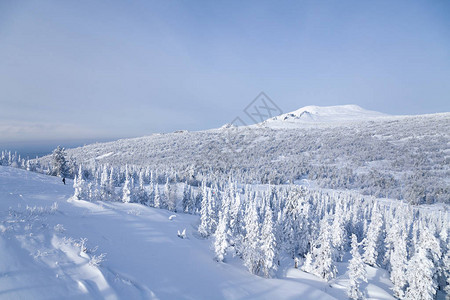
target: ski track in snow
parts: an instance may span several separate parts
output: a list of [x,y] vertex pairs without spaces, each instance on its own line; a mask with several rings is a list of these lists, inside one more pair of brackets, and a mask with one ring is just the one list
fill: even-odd
[[[196,233],[198,216],[179,214],[172,218],[173,212],[146,207],[138,204],[111,202],[92,202],[69,200],[73,192],[71,180],[67,180],[67,185],[62,184],[59,178],[42,175],[8,167],[0,167],[0,281],[0,299],[7,299],[158,299],[346,299],[345,288],[349,277],[345,275],[347,263],[339,263],[340,277],[328,283],[314,276],[291,267],[291,261],[283,260],[276,279],[267,279],[252,275],[243,266],[240,259],[227,256],[226,263],[218,263],[213,260],[213,252],[210,246],[211,240],[200,239]],[[376,299],[392,299],[388,274],[384,270],[368,267],[369,283],[364,287],[369,297]],[[89,263],[92,257],[106,252],[106,259],[98,267]],[[181,239],[176,235],[186,227],[187,239]],[[86,238],[86,250],[82,251],[80,246],[82,238]]]

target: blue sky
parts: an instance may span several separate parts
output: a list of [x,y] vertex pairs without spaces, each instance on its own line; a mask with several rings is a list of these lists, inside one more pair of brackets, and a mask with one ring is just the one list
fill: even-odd
[[450,1],[442,1],[141,1],[39,1],[1,0],[0,5],[0,142],[22,142],[39,140],[102,139],[138,136],[181,129],[196,130],[218,127],[234,119],[262,91],[266,92],[285,113],[307,105],[357,104],[365,108],[391,114],[417,114],[450,111]]

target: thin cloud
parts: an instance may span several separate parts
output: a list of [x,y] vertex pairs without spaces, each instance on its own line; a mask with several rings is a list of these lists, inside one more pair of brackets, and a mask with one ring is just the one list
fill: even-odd
[[28,140],[51,139],[68,139],[91,138],[105,135],[105,133],[96,131],[76,124],[60,123],[34,122],[12,121],[0,121],[0,141],[15,141]]

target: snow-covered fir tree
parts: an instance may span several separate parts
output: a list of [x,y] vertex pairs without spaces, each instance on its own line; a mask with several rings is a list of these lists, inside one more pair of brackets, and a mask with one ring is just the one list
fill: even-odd
[[398,224],[393,224],[392,228],[393,228],[392,232],[396,234],[392,238],[396,240],[393,244],[389,262],[390,268],[390,278],[394,286],[393,289],[394,295],[399,298],[401,298],[404,296],[404,292],[407,281],[406,273],[407,267],[407,249],[405,233],[398,228]]
[[349,285],[347,290],[347,294],[350,299],[358,300],[365,298],[363,293],[360,288],[361,282],[367,282],[367,276],[366,267],[363,261],[360,253],[356,235],[352,234],[351,251],[352,258],[349,262],[348,270],[349,278]]
[[186,182],[184,185],[182,203],[182,208],[184,213],[193,213],[194,209],[194,203],[193,201],[191,188]]
[[331,226],[332,232],[332,242],[334,250],[333,257],[334,261],[341,261],[344,254],[345,246],[347,242],[347,233],[345,229],[344,222],[344,216],[341,201],[337,201],[336,204],[332,227]]
[[161,199],[158,185],[159,184],[155,183],[154,188],[154,196],[153,203],[155,208],[161,208]]
[[262,266],[262,270],[265,277],[270,277],[272,272],[277,269],[277,265],[275,261],[277,254],[276,241],[275,236],[273,232],[274,231],[272,211],[269,204],[265,204],[265,210],[264,221],[261,230],[261,244]]
[[221,263],[224,259],[225,254],[229,244],[228,243],[227,239],[228,225],[228,213],[225,209],[225,211],[220,211],[219,214],[219,222],[217,228],[217,229],[214,234],[214,243],[215,259]]
[[166,182],[164,188],[164,197],[165,205],[169,211],[176,211],[176,200],[173,194],[172,188],[170,184],[169,183],[169,179],[167,176]]
[[80,164],[78,174],[77,176],[76,174],[73,185],[74,189],[74,197],[76,200],[80,200],[86,198],[87,194],[86,193],[86,183],[84,179],[82,167]]
[[245,245],[243,249],[243,256],[244,264],[247,268],[252,274],[258,274],[261,269],[262,260],[260,244],[260,229],[257,210],[255,201],[251,201],[247,206],[245,217],[244,219],[245,223],[245,230],[246,232],[244,241]]
[[327,213],[320,223],[320,231],[319,236],[316,242],[313,246],[311,253],[313,257],[312,266],[312,273],[328,281],[331,279],[336,277],[337,271],[336,267],[333,260],[333,256],[334,250],[332,245],[331,230],[329,222],[329,217]]
[[63,148],[59,146],[53,151],[52,156],[52,168],[51,175],[56,176],[62,177],[66,177],[69,176],[69,167],[67,162],[66,157],[67,156],[64,148]]
[[198,228],[198,231],[202,237],[208,237],[210,233],[208,229],[209,228],[210,218],[208,211],[208,196],[206,184],[205,182],[202,182],[201,191],[202,189],[202,197],[200,215],[200,224]]
[[408,286],[405,293],[404,299],[410,299],[431,300],[435,298],[436,293],[437,285],[435,281],[435,277],[436,269],[430,257],[430,253],[426,248],[421,245],[418,245],[416,253],[414,255],[408,263],[407,271],[406,275],[408,279]]
[[131,180],[130,176],[128,172],[128,167],[126,168],[125,181],[122,190],[122,202],[127,203],[131,202],[131,189],[132,191],[131,184]]
[[363,258],[366,263],[372,266],[377,266],[378,258],[379,253],[381,249],[380,242],[382,232],[383,224],[382,214],[378,210],[376,202],[373,207],[371,220],[367,231],[367,235],[364,241],[364,253]]

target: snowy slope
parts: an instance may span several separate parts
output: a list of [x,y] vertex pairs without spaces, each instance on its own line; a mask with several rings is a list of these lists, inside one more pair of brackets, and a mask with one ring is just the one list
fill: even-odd
[[[378,197],[391,197],[419,204],[424,202],[421,191],[425,190],[427,203],[440,202],[448,202],[450,198],[448,175],[450,165],[447,157],[450,150],[450,113],[410,116],[374,116],[378,113],[361,113],[359,109],[354,109],[357,121],[296,123],[295,121],[274,121],[267,127],[255,125],[248,127],[227,130],[223,128],[196,132],[176,132],[88,145],[83,147],[67,150],[68,157],[73,157],[79,165],[90,166],[98,164],[107,164],[123,168],[126,164],[142,166],[161,171],[176,170],[180,176],[191,176],[190,170],[214,176],[222,175],[227,179],[230,172],[241,176],[241,182],[282,183],[308,175],[308,179],[314,179],[321,188],[353,189]],[[51,156],[47,156],[32,162],[40,165],[45,170],[51,162]],[[338,119],[336,109],[333,109],[333,119],[320,108],[322,120],[328,115],[328,120]],[[349,115],[349,109],[346,109],[345,117]],[[393,183],[386,186],[383,182]]]
[[[214,262],[210,242],[196,236],[197,216],[180,214],[171,218],[172,213],[135,204],[126,204],[114,202],[92,202],[68,200],[73,191],[69,184],[65,186],[56,178],[7,167],[0,167],[0,290],[0,299],[56,299],[60,298],[71,299],[89,298],[100,299],[212,299],[345,299],[346,273],[346,264],[342,263],[339,268],[342,275],[329,285],[320,279],[290,267],[291,262],[284,262],[278,273],[279,279],[266,279],[249,274],[239,259],[228,257],[226,263]],[[392,299],[390,289],[391,285],[384,270],[369,268],[369,284],[364,287],[369,296],[375,299]],[[93,261],[94,256],[106,252],[106,260],[97,265]],[[186,228],[187,239],[178,239],[176,232]],[[83,238],[87,238],[85,246],[81,246]]]
[[279,115],[265,121],[260,125],[271,128],[293,128],[310,124],[330,124],[354,122],[358,122],[387,117],[388,115],[379,112],[366,110],[356,105],[342,105],[338,106],[329,106],[325,107],[317,106],[306,106],[292,112]]

